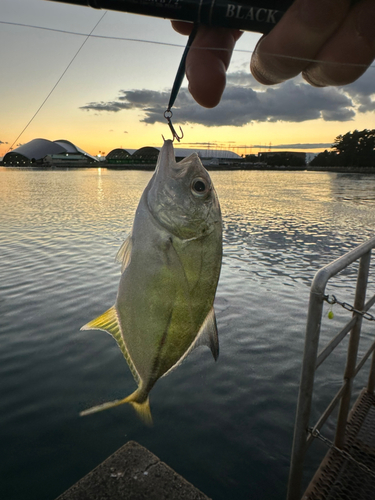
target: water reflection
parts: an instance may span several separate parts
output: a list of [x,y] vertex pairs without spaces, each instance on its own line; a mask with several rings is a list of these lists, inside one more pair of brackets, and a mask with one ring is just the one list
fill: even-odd
[[[79,332],[80,326],[114,303],[120,271],[113,258],[131,226],[138,200],[152,173],[148,172],[103,170],[43,171],[0,169],[0,303],[1,325],[0,370],[1,386],[0,439],[7,462],[3,469],[0,497],[8,500],[54,498],[129,439],[136,439],[216,500],[226,500],[235,496],[237,500],[282,500],[285,493],[310,281],[319,268],[373,235],[375,226],[374,194],[375,177],[301,172],[212,172],[212,177],[221,202],[224,222],[224,260],[216,301],[221,353],[217,364],[207,349],[196,350],[180,368],[157,384],[151,404],[156,428],[146,431],[129,409],[103,413],[86,419],[78,419],[79,411],[97,402],[124,396],[134,390],[134,382],[113,339],[101,332]],[[316,375],[322,391],[317,406],[326,401],[337,386],[336,368],[342,361],[341,351],[329,367]],[[350,303],[355,285],[354,270],[349,269],[335,279],[329,292]],[[346,311],[335,310],[335,319],[324,323],[322,335],[325,340],[346,320]],[[370,277],[370,286],[375,286],[374,272]]]
[[336,200],[341,201],[349,202],[349,204],[358,205],[365,204],[366,206],[375,205],[375,180],[373,175],[357,174],[336,174],[335,178],[332,182],[332,190]]
[[[309,284],[316,269],[373,235],[374,216],[370,206],[373,192],[375,205],[375,179],[357,179],[339,174],[291,173],[233,172],[229,180],[224,173],[216,173],[213,177],[220,196],[224,217],[225,230],[224,249],[224,257],[237,260],[240,268],[267,280],[272,275],[283,275],[287,280],[301,280]],[[361,221],[358,231],[353,230],[357,225]]]

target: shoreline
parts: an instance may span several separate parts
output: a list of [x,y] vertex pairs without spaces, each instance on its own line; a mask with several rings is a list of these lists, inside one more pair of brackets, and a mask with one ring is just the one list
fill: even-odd
[[[347,174],[375,174],[375,167],[354,167],[332,166],[286,166],[256,165],[243,162],[233,162],[229,163],[224,163],[216,165],[205,165],[206,170],[211,171],[236,171],[241,170],[246,171],[250,170],[259,171],[295,171],[318,172],[349,173]],[[116,165],[105,162],[98,164],[85,164],[67,163],[55,165],[40,165],[32,164],[19,166],[9,165],[5,165],[0,161],[0,167],[18,169],[51,170],[89,169],[90,168],[105,168],[109,170],[131,170],[154,171],[156,164],[118,164]]]

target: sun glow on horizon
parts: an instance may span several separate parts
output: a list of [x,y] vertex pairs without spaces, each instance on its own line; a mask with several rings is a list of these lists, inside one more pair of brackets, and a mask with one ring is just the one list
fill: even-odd
[[[93,156],[119,148],[135,150],[145,146],[161,147],[163,139],[171,137],[162,109],[164,99],[166,105],[181,57],[185,38],[172,30],[168,21],[127,14],[120,14],[109,11],[95,30],[95,34],[134,37],[133,41],[110,40],[97,38],[89,39],[55,89],[54,86],[76,54],[84,39],[67,33],[4,25],[0,34],[0,43],[6,50],[2,51],[0,59],[2,69],[6,71],[6,77],[0,81],[2,104],[0,119],[0,157],[4,156],[11,147],[15,148],[37,138],[52,140],[66,139]],[[371,129],[375,127],[375,114],[370,105],[375,101],[375,92],[366,94],[370,101],[367,112],[361,112],[354,92],[346,95],[343,90],[313,91],[298,77],[286,86],[263,87],[256,83],[249,71],[249,57],[260,35],[245,33],[238,42],[230,64],[227,91],[220,105],[213,110],[205,110],[190,102],[185,82],[182,87],[174,109],[173,123],[177,130],[180,124],[185,135],[179,146],[186,148],[229,150],[241,155],[277,150],[289,150],[317,153],[328,149],[338,135],[355,130]],[[7,7],[8,20],[33,25],[74,32],[89,33],[102,14],[96,10],[37,0],[13,0]],[[371,78],[367,78],[359,89],[371,87]],[[44,106],[36,112],[52,90]],[[144,39],[150,43],[137,42],[136,39]]]

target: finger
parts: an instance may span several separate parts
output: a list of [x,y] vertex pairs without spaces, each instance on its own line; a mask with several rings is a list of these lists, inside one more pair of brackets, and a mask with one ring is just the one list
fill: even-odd
[[199,26],[196,36],[189,51],[186,62],[186,73],[189,83],[189,91],[199,105],[209,108],[215,107],[219,103],[225,87],[226,79],[226,71],[229,65],[234,46],[236,42],[242,33],[237,30],[230,30],[222,28],[215,28],[204,26]]
[[296,0],[269,34],[261,39],[258,43],[253,54],[250,67],[253,76],[261,83],[270,85],[282,82],[299,74],[310,63],[306,60],[314,58],[324,44],[338,28],[343,21],[350,7],[350,0]]
[[310,64],[303,73],[303,77],[311,84],[315,86],[340,85],[345,85],[351,83],[360,77],[375,58],[375,0],[365,0],[354,6],[345,20],[338,30],[324,46],[321,51],[317,54],[316,58],[319,62]]
[[175,31],[183,35],[188,36],[189,36],[193,28],[194,24],[192,23],[180,21],[171,21],[172,26]]

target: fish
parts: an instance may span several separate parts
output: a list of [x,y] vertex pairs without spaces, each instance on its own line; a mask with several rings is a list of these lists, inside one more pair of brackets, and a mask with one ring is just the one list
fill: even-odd
[[126,398],[101,404],[83,411],[82,416],[111,408],[126,403],[130,404],[145,424],[153,425],[149,401],[149,393],[159,378],[164,377],[182,363],[192,350],[201,345],[208,345],[216,362],[219,352],[219,344],[214,305],[214,300],[220,274],[222,258],[222,219],[219,201],[211,179],[196,152],[176,163],[172,140],[164,140],[153,175],[145,189],[138,205],[130,234],[118,251],[117,260],[122,264],[120,281],[115,304],[102,315],[83,326],[80,330],[103,330],[114,337],[128,365],[138,388]]

